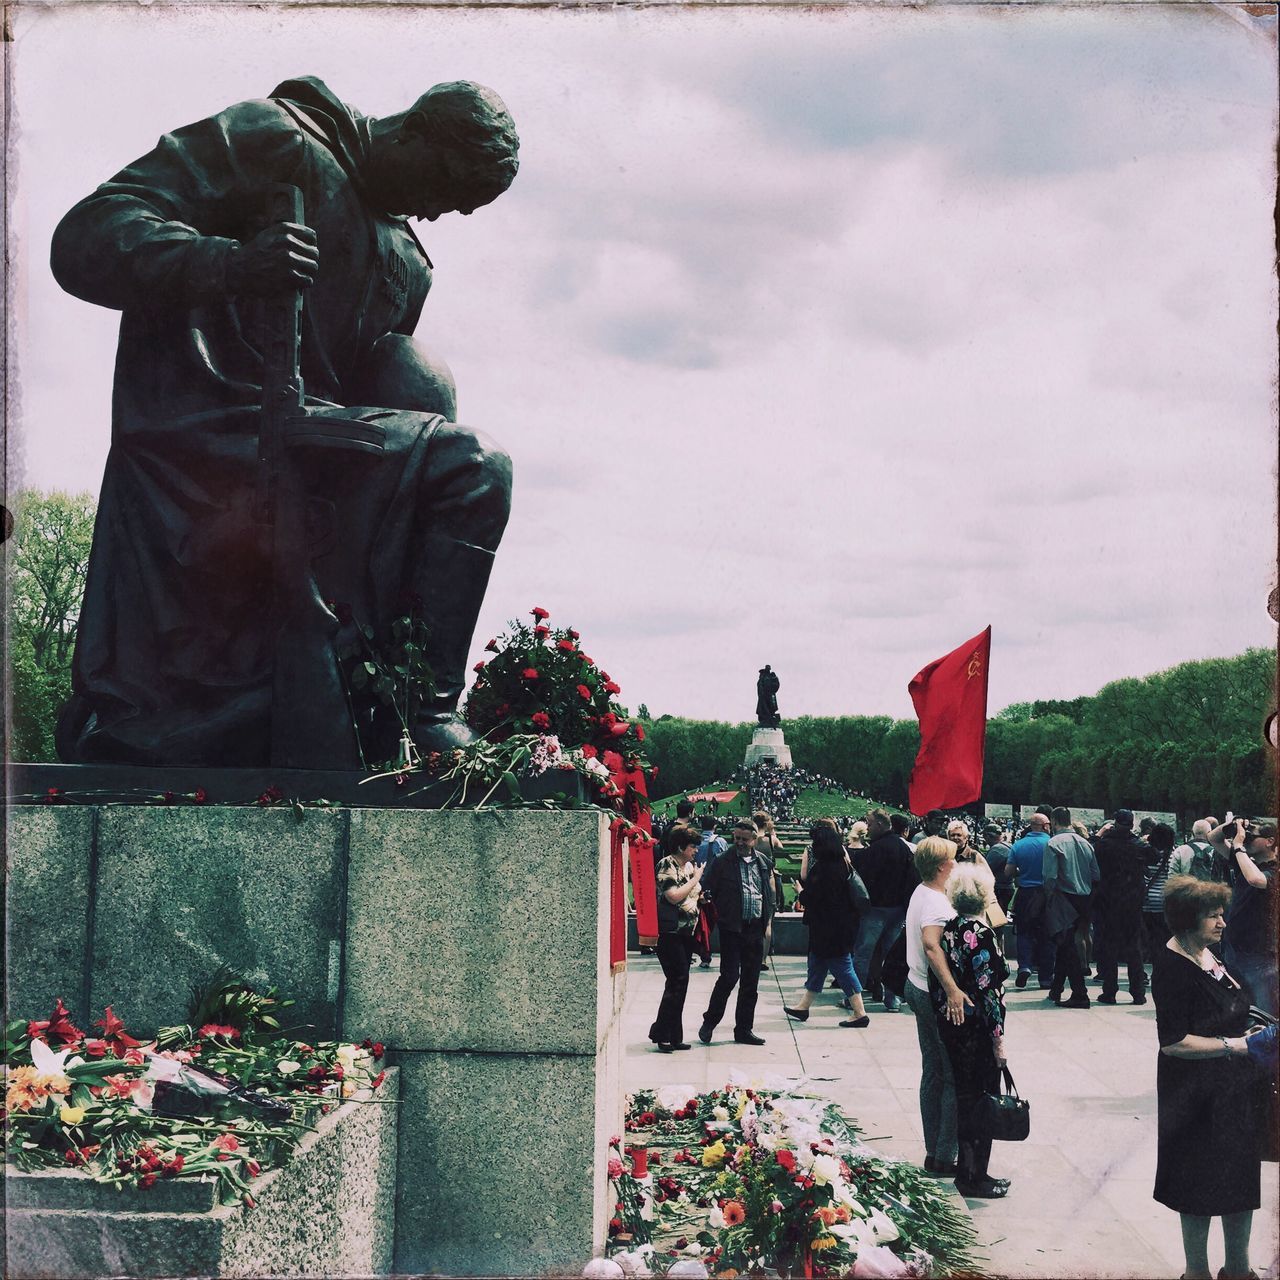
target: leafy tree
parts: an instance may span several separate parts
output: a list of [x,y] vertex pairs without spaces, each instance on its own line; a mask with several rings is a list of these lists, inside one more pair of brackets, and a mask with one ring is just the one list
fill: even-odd
[[15,534],[10,562],[10,619],[9,642],[10,682],[13,710],[10,749],[16,759],[53,760],[53,734],[58,710],[70,693],[70,668],[84,591],[96,504],[92,495],[27,490],[17,495]]

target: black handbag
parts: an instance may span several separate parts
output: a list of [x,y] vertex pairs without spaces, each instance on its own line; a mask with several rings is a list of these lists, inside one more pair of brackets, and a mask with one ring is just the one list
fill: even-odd
[[976,1127],[982,1138],[1001,1141],[1023,1141],[1029,1136],[1029,1103],[1019,1097],[1010,1070],[1006,1066],[1001,1068],[1005,1092],[987,1093],[981,1096],[976,1106]]

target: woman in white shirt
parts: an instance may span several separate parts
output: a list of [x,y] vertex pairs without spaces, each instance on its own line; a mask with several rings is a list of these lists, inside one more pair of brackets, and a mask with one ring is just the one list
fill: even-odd
[[904,998],[915,1015],[922,1060],[922,1072],[919,1097],[926,1152],[924,1168],[927,1172],[954,1177],[958,1152],[955,1094],[950,1059],[939,1035],[937,1018],[929,991],[928,973],[931,969],[946,995],[946,1017],[957,1026],[965,1019],[966,997],[956,984],[941,944],[943,926],[957,914],[945,892],[945,885],[955,865],[957,849],[955,842],[935,836],[922,839],[915,849],[915,863],[921,882],[913,893],[907,909],[904,929],[909,973]]

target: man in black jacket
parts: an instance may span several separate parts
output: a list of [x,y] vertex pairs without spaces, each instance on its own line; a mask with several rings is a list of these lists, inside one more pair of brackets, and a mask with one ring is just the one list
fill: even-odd
[[[883,809],[873,809],[867,815],[869,845],[853,852],[854,867],[867,887],[869,902],[861,914],[853,959],[855,970],[874,998],[881,998],[877,972],[873,973],[874,957],[886,955],[902,928],[908,903],[919,880],[915,871],[911,848],[904,839],[893,831],[890,816]],[[882,994],[886,1009],[893,1011],[900,1001],[885,989]]]
[[1127,964],[1129,989],[1133,1004],[1146,1004],[1146,976],[1142,954],[1142,907],[1145,894],[1145,860],[1150,847],[1133,832],[1134,815],[1129,809],[1117,809],[1111,822],[1102,827],[1093,841],[1100,877],[1093,901],[1093,917],[1095,932],[1095,957],[1102,990],[1098,1003],[1115,1005],[1118,988],[1118,963],[1123,958]]
[[704,874],[702,894],[711,899],[718,913],[721,966],[698,1036],[704,1044],[711,1044],[712,1033],[724,1015],[730,993],[737,984],[734,1037],[736,1043],[758,1045],[766,1043],[753,1030],[759,976],[764,957],[765,932],[775,908],[772,884],[774,866],[769,858],[754,851],[758,832],[754,822],[744,818],[736,823],[733,831],[734,851],[715,859]]

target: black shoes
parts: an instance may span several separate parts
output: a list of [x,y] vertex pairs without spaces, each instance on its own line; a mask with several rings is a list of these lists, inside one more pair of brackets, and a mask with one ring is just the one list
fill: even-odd
[[1080,1008],[1087,1009],[1091,1007],[1091,1003],[1090,998],[1086,995],[1073,995],[1067,1000],[1059,1002],[1059,1007],[1064,1008]]
[[684,1041],[679,1043],[673,1043],[670,1047],[671,1050],[679,1051],[684,1050],[690,1050],[692,1045]]
[[1117,1000],[1116,995],[1112,994],[1102,994],[1096,997],[1097,1003],[1107,1005],[1117,1005]]
[[789,1017],[802,1022],[807,1021],[809,1017],[809,1010],[801,1010],[784,1006],[784,1013]]
[[698,1036],[699,1040],[705,1045],[710,1045],[714,1028],[710,1027],[704,1022],[699,1029]]
[[656,1047],[660,1053],[669,1054],[673,1052],[673,1046],[669,1043],[658,1043]]
[[1062,999],[1063,991],[1059,990],[1050,989],[1045,998],[1053,1003],[1057,1003]]
[[1026,987],[1030,978],[1030,973],[1019,972],[1017,975],[1015,985],[1020,990]]
[[953,1162],[947,1163],[939,1161],[931,1155],[926,1155],[923,1166],[924,1172],[941,1176],[954,1176],[957,1171],[957,1164]]
[[1144,994],[1136,994],[1131,997],[1132,1004],[1137,1005],[1145,1005],[1147,1002],[1147,996]]
[[754,1034],[754,1032],[739,1033],[735,1032],[734,1037],[735,1042],[739,1044],[762,1045],[766,1043],[764,1039]]
[[845,1028],[864,1028],[869,1026],[870,1020],[869,1016],[865,1015],[859,1018],[843,1020],[839,1023],[840,1027]]
[[1007,1180],[985,1177],[970,1181],[957,1176],[954,1183],[958,1192],[967,1198],[993,1199],[1006,1197],[1010,1185]]

